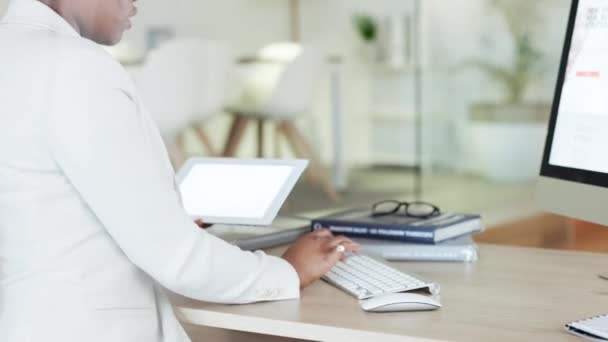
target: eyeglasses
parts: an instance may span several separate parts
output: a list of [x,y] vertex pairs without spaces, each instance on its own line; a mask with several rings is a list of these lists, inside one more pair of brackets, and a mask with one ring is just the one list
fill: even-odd
[[408,217],[419,218],[429,218],[441,214],[441,209],[432,204],[423,202],[402,202],[394,200],[389,200],[385,201],[379,202],[372,206],[372,217],[378,217],[394,215],[398,213],[403,207],[403,214]]

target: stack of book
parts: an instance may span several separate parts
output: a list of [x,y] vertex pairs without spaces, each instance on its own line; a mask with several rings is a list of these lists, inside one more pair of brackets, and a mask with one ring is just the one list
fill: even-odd
[[351,237],[362,245],[362,253],[380,256],[386,260],[399,261],[439,261],[472,262],[478,260],[477,247],[472,238],[473,234],[483,230],[480,215],[451,214],[445,213],[429,218],[424,219],[408,217],[404,215],[392,215],[376,217],[372,216],[370,210],[359,209],[334,214],[329,216],[319,218],[311,221],[311,226],[313,230],[326,228],[337,234]]

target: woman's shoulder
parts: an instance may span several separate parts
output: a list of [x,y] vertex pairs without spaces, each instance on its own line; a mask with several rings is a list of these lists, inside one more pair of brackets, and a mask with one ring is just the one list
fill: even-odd
[[113,88],[121,88],[126,91],[131,92],[133,89],[133,83],[130,77],[121,64],[116,61],[105,48],[89,40],[83,38],[66,40],[61,44],[62,46],[56,53],[57,62],[61,65],[60,69],[62,78],[94,83],[99,86],[109,86]]

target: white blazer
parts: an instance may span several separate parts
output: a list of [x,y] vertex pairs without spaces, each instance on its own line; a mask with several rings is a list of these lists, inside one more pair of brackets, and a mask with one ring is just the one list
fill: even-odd
[[47,6],[35,0],[14,0],[0,26],[0,342],[96,341],[111,342],[188,341],[187,337],[176,319],[162,287],[194,299],[225,303],[242,303],[298,298],[299,280],[295,271],[285,260],[260,253],[244,252],[200,230],[183,211],[175,187],[173,171],[155,124],[151,121],[126,73],[102,48],[78,35],[71,26]]

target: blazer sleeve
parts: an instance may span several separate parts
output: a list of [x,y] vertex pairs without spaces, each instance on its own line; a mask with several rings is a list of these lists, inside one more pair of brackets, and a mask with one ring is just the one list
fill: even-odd
[[223,303],[248,303],[258,301],[290,299],[299,297],[299,278],[292,266],[282,259],[259,252],[245,252],[199,229],[185,213],[170,177],[174,175],[166,171],[166,151],[157,151],[159,137],[156,129],[150,129],[149,119],[139,107],[133,94],[121,86],[120,78],[112,79],[111,74],[119,75],[122,70],[100,68],[93,74],[90,70],[96,68],[94,62],[81,69],[69,67],[62,69],[52,92],[52,102],[48,119],[49,148],[59,167],[103,226],[131,261],[168,289],[185,296],[200,300]]

